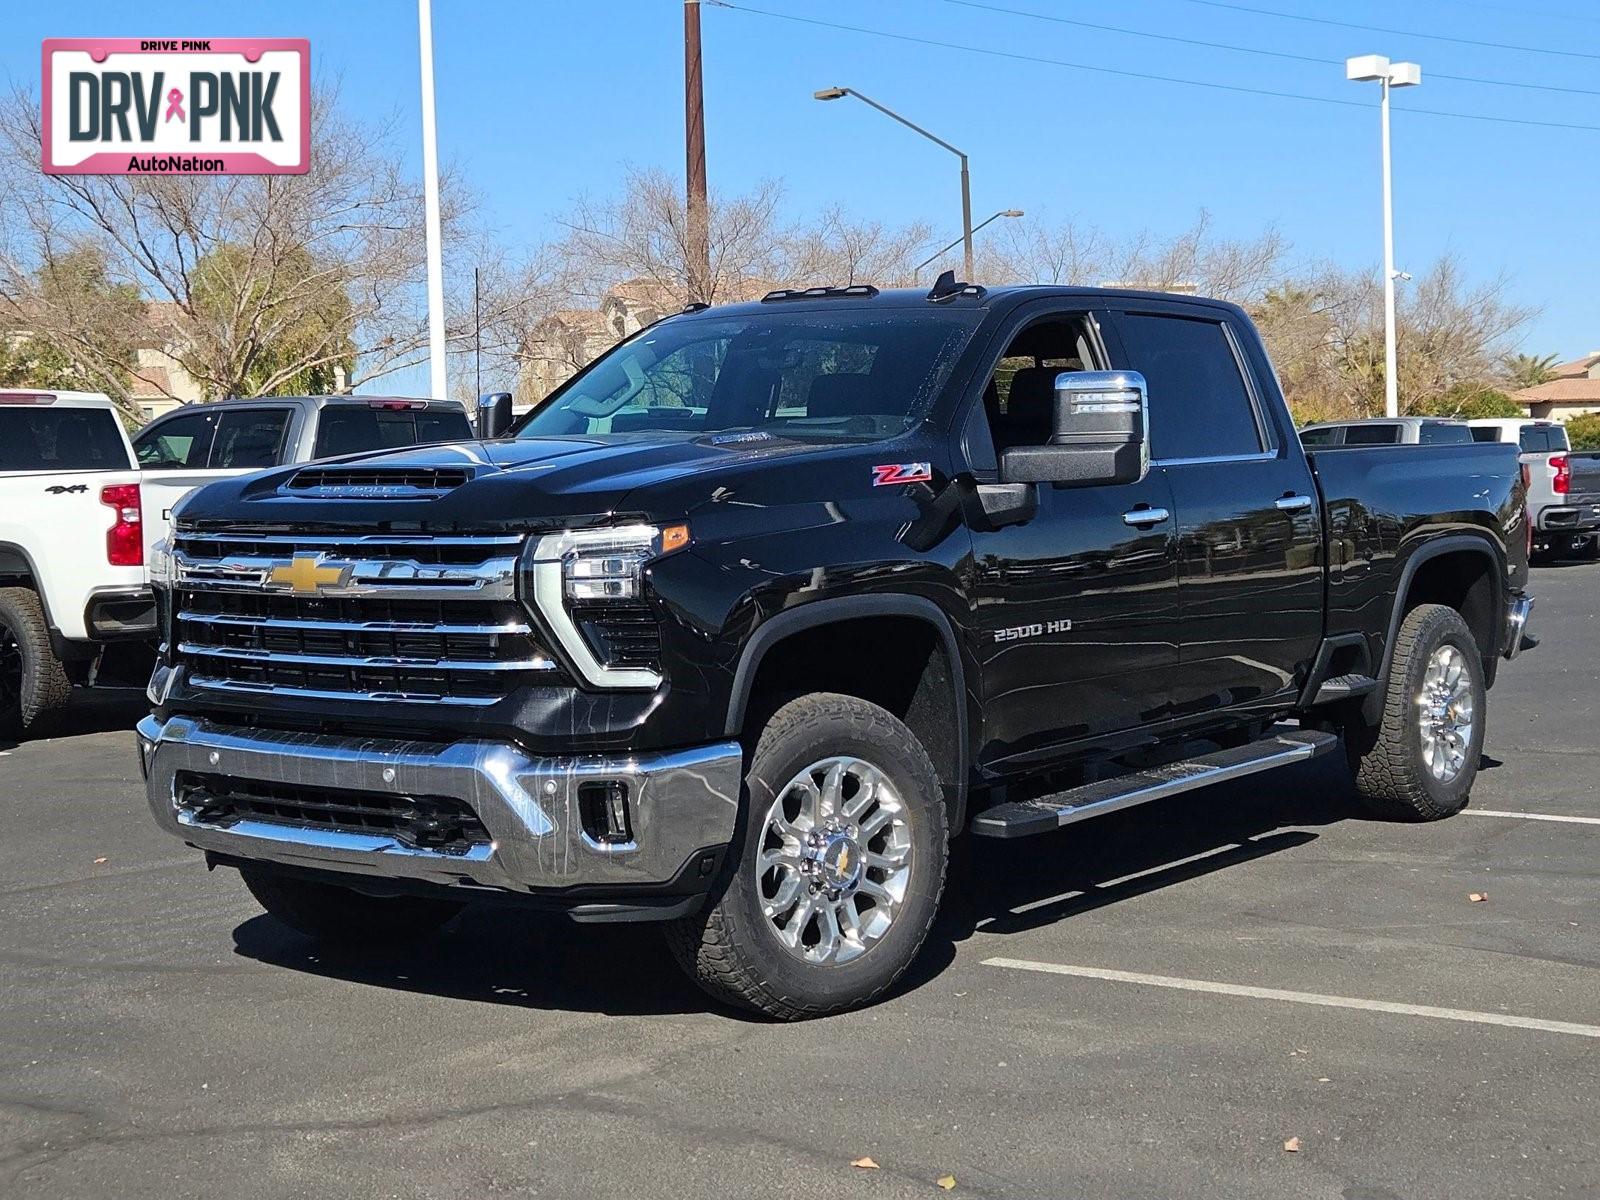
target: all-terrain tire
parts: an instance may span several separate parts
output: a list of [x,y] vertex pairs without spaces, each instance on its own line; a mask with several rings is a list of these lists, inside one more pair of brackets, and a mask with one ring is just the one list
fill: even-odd
[[[730,858],[703,910],[668,927],[668,942],[681,966],[713,998],[786,1021],[834,1014],[876,1002],[901,976],[919,953],[935,917],[945,881],[948,851],[947,813],[942,788],[928,752],[912,732],[887,710],[861,699],[840,694],[820,693],[800,697],[780,707],[764,725],[748,762],[746,803]],[[768,815],[790,784],[815,764],[838,757],[860,762],[881,773],[899,804],[911,872],[886,933],[846,961],[807,962],[783,944],[773,918],[764,911],[763,876],[757,863],[763,849]],[[862,852],[876,844],[865,840],[863,820]]]
[[240,872],[249,891],[269,914],[296,931],[321,942],[351,946],[367,944],[393,945],[427,937],[456,915],[464,905],[453,901],[420,896],[378,897],[330,884],[244,868]]
[[27,728],[37,729],[49,714],[67,703],[73,686],[51,647],[48,625],[39,597],[31,588],[0,588],[0,736],[18,734]]
[[[1373,814],[1395,820],[1426,821],[1449,817],[1466,806],[1478,767],[1484,738],[1486,698],[1481,653],[1469,628],[1455,609],[1429,603],[1411,610],[1401,622],[1385,686],[1381,721],[1374,727],[1357,718],[1344,731],[1358,796]],[[1472,716],[1470,734],[1465,740],[1463,763],[1449,779],[1436,778],[1425,757],[1422,725],[1426,708],[1420,699],[1430,661],[1444,645],[1460,651]]]

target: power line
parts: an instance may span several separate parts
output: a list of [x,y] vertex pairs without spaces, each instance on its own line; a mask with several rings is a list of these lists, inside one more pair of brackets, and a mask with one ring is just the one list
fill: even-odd
[[[1320,65],[1342,66],[1344,60],[1231,44],[1086,21],[970,0],[944,0],[945,4],[1105,32],[1206,48]],[[1448,74],[1430,69],[1428,74],[1432,78],[1483,85],[1591,96],[1600,96],[1600,90]]]
[[1215,8],[1357,30],[1452,43],[1490,49],[1511,51],[1590,60],[1600,60],[1600,54],[1577,51],[1501,43],[1456,37],[1442,34],[1367,25],[1234,3],[1229,0],[1184,0],[1184,2]]
[[[1367,109],[1368,105],[1363,102],[1141,72],[955,43],[912,35],[833,22],[734,3],[729,0],[702,0],[707,4],[720,8],[813,26],[948,50],[1129,78],[1243,94],[1288,99],[1310,103]],[[1600,133],[1600,125],[1552,122],[1408,107],[1404,111],[1411,114],[1512,125]]]

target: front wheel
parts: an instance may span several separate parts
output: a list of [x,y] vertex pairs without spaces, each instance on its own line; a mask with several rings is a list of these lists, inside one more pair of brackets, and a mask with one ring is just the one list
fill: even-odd
[[1359,798],[1377,815],[1414,822],[1448,817],[1465,806],[1478,769],[1484,737],[1486,695],[1481,654],[1470,630],[1456,610],[1432,603],[1411,610],[1400,625],[1387,679],[1381,721],[1374,727],[1357,720],[1345,732]]
[[942,788],[925,748],[904,724],[876,704],[839,694],[814,694],[781,707],[764,727],[750,761],[742,846],[733,868],[703,911],[670,927],[669,937],[675,956],[701,987],[716,998],[784,1020],[830,1015],[869,1003],[881,996],[916,958],[934,919],[945,878],[948,832]]

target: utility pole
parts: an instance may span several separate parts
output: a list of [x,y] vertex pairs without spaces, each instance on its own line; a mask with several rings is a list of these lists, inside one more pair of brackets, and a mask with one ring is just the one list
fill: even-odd
[[710,299],[709,225],[703,95],[700,13],[700,0],[684,0],[686,181],[687,187],[687,270],[689,299],[693,302],[708,303]]
[[421,61],[421,93],[428,314],[430,356],[430,396],[442,399],[448,397],[446,370],[446,345],[443,298],[440,211],[431,18],[431,0],[418,0],[420,57]]

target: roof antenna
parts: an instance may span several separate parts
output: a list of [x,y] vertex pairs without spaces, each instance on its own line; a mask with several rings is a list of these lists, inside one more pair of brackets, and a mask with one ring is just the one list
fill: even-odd
[[957,280],[953,270],[945,270],[938,277],[926,297],[928,301],[936,303],[960,295],[982,296],[985,291],[982,287]]

